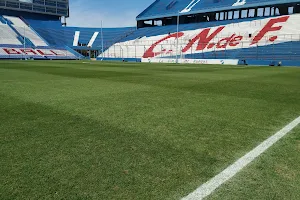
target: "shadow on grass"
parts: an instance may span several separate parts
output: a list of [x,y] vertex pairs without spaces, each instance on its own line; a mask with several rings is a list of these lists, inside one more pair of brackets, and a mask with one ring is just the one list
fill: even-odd
[[97,121],[77,115],[71,115],[41,104],[25,102],[18,99],[1,94],[0,107],[1,116],[0,120],[1,156],[1,180],[0,195],[1,199],[51,199],[55,198],[62,199],[168,199],[170,194],[181,196],[191,190],[186,184],[194,183],[193,187],[212,176],[214,172],[213,165],[217,162],[215,158],[186,149],[177,149],[167,141],[163,143],[148,137],[143,133],[128,131],[110,125],[109,121]]

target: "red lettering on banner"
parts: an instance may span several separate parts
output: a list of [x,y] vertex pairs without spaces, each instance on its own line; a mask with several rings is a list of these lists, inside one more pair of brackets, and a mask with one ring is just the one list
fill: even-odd
[[[27,49],[19,48],[2,48],[4,52],[5,52],[9,55],[16,55],[25,54],[31,56],[31,55],[34,56],[68,56],[65,50],[59,50],[53,49],[55,50],[47,49],[39,49],[25,48]],[[70,55],[72,55],[71,52]]]
[[234,38],[235,34],[231,35],[233,36],[227,37],[222,39],[217,43],[216,48],[226,48],[233,38]]
[[210,32],[211,28],[207,28],[202,31],[197,36],[192,39],[182,51],[183,52],[187,52],[197,40],[199,41],[197,46],[196,50],[201,51],[199,50],[204,50],[207,46],[208,44],[211,49],[215,44],[209,42],[219,33],[226,27],[224,26],[221,27],[218,27],[212,34],[208,36],[209,32]]
[[[37,52],[43,56],[53,56],[56,54],[52,54],[54,53],[49,50],[42,50],[38,49]],[[48,53],[45,52],[48,51]]]
[[60,50],[50,50],[51,52],[57,56],[67,56],[65,54],[58,52]]
[[7,54],[12,55],[18,55],[22,53],[13,48],[3,48],[3,49]]
[[232,39],[229,44],[229,46],[235,47],[236,46],[240,44],[240,43],[243,38],[243,36],[237,36],[233,38]]
[[37,55],[37,53],[32,49],[20,49],[21,51],[27,55]]
[[[167,36],[163,38],[155,43],[144,53],[143,58],[147,58],[154,57],[161,54],[166,52],[168,50],[164,49],[162,51],[158,52],[154,52],[155,47],[162,42],[166,40],[171,38],[175,38],[176,39],[178,34],[178,38],[182,37],[185,34],[182,32],[177,32],[179,33],[174,33]],[[173,50],[169,50],[168,52],[172,51]]]
[[[234,34],[229,37],[226,37],[220,40],[216,43],[212,42],[212,40],[226,27],[224,26],[217,27],[210,35],[212,28],[208,28],[204,29],[195,37],[189,41],[189,42],[182,50],[183,53],[188,52],[192,48],[195,43],[197,43],[196,51],[201,51],[205,49],[210,49],[214,48],[219,49],[224,49],[228,47],[235,47],[239,45],[243,39],[243,36]],[[266,24],[254,38],[250,45],[258,43],[268,32],[272,32],[281,30],[282,26],[275,24],[285,22],[289,19],[289,16],[277,17],[279,18],[270,19]],[[168,54],[174,50],[163,49],[158,52],[154,52],[154,50],[159,44],[168,39],[177,37],[177,33],[173,33],[161,39],[155,43],[144,53],[143,58],[149,58],[157,56],[161,54]],[[269,41],[273,42],[277,40],[278,36],[273,36],[269,38]],[[178,37],[181,37],[185,34],[182,32],[178,33]]]
[[[282,17],[271,19],[269,21],[264,27],[254,38],[251,44],[249,45],[257,44],[268,32],[272,32],[276,31],[281,30],[282,26],[274,26],[274,24],[282,22],[286,22],[289,18],[289,16],[284,16]],[[272,43],[273,42],[277,39],[277,36],[274,36],[269,39]]]
[[[211,33],[212,28],[207,28],[202,30],[197,36],[190,40],[186,46],[182,50],[183,53],[188,52],[192,48],[195,43],[197,43],[196,51],[201,51],[207,49],[224,49],[228,47],[236,47],[241,44],[242,39],[243,40],[244,36],[234,34],[229,37],[223,38],[216,43],[211,41],[227,26],[218,27]],[[282,29],[282,25],[278,25],[277,23],[282,23],[287,22],[290,16],[285,16],[281,17],[275,18],[269,20],[265,25],[253,39],[250,45],[256,44],[262,40],[269,32],[273,32],[278,31]],[[168,50],[164,48],[158,52],[154,52],[154,50],[159,44],[168,39],[172,38],[176,38],[176,33],[166,36],[155,43],[144,53],[143,58],[147,58],[154,57],[161,54],[168,54],[174,50]],[[268,39],[271,43],[278,39],[278,36],[274,35]],[[185,34],[181,31],[177,37],[181,37]]]
[[215,43],[210,43],[209,45],[208,43],[207,49],[212,49],[215,45]]

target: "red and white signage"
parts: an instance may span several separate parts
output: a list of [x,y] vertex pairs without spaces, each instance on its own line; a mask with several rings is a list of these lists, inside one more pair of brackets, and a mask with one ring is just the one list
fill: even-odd
[[42,57],[71,57],[75,55],[66,50],[50,49],[41,49],[23,48],[12,48],[0,47],[0,55],[20,56],[23,55],[32,56],[37,57],[35,56]]
[[[177,54],[182,56],[184,55],[210,52],[215,51],[230,50],[242,48],[250,48],[258,46],[263,46],[286,42],[293,40],[290,35],[300,34],[300,14],[295,15],[275,17],[229,24],[216,27],[210,27],[202,29],[193,30],[176,33],[172,33],[168,35],[163,35],[147,37],[115,44],[104,52],[104,56],[114,53],[115,57],[126,58],[155,58],[175,56],[177,50]],[[176,47],[177,37],[180,45],[176,51]],[[294,38],[295,40],[299,40],[299,38]]]

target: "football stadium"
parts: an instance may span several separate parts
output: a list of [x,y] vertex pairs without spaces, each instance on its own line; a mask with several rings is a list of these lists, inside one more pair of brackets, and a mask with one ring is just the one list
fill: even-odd
[[246,199],[261,200],[300,200],[300,13],[300,0],[155,0],[135,17],[136,25],[132,27],[105,28],[99,19],[99,27],[68,26],[68,19],[71,15],[69,0],[0,0],[0,193],[0,200],[23,199],[40,199],[149,200],[234,200]]

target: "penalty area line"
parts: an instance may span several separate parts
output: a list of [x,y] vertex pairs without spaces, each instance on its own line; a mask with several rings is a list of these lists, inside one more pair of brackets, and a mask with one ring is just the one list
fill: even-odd
[[272,136],[267,139],[255,148],[239,159],[220,173],[202,185],[194,191],[182,199],[183,200],[200,200],[210,195],[211,194],[218,188],[233,177],[244,168],[258,157],[277,142],[286,135],[293,129],[298,125],[300,124],[300,116],[294,120]]

